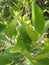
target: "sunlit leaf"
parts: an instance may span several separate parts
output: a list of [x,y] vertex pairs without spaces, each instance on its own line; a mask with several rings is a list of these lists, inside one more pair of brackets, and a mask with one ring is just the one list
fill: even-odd
[[33,1],[32,4],[32,20],[34,24],[35,28],[36,31],[40,33],[42,33],[44,26],[44,21],[45,23],[44,17],[42,11],[38,5]]

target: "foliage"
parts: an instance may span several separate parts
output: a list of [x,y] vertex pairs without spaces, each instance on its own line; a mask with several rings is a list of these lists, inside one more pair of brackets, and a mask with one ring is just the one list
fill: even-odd
[[31,1],[33,0],[0,0],[0,6],[1,4],[0,9],[0,64],[3,65],[49,65],[49,39],[46,37],[44,36],[48,33],[46,32],[49,27],[49,20],[45,19],[45,18],[43,14],[43,9],[44,9],[45,12],[45,9],[43,8],[41,6],[41,8],[39,7],[35,0]]

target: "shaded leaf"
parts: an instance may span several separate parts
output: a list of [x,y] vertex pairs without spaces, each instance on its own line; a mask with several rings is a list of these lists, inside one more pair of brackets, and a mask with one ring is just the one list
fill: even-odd
[[6,25],[0,22],[0,32],[4,30],[6,27]]

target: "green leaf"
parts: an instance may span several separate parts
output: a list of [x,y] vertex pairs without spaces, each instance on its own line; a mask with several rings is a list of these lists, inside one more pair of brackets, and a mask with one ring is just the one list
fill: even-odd
[[9,37],[13,37],[11,36],[16,35],[17,31],[16,33],[16,27],[17,23],[16,16],[10,23],[6,29],[5,32],[6,30],[6,35]]
[[32,43],[32,41],[25,30],[24,26],[22,24],[19,29],[19,35],[17,39],[17,42],[14,48],[13,47],[13,52],[18,52],[26,49],[29,50],[30,50],[30,47]]
[[27,42],[27,38],[26,33],[23,27],[21,26],[19,29],[19,34],[16,45],[11,49],[12,54],[13,53],[17,52],[21,52],[21,51],[26,49],[25,46],[25,45]]
[[17,43],[13,48],[11,48],[10,52],[12,53],[21,52],[22,50],[21,46],[19,45],[23,42],[19,42],[21,43]]
[[[10,51],[13,53],[19,52],[23,55],[28,58],[28,61],[29,59],[32,64],[33,64],[33,61],[31,61],[35,58],[30,54],[31,53],[27,51],[27,46],[26,45],[28,40],[29,40],[31,39],[27,38],[27,35],[25,30],[23,26],[22,25],[19,29],[19,33],[20,31],[18,39],[16,40],[18,40],[17,43]],[[30,42],[29,41],[29,43],[30,43]]]
[[49,20],[48,20],[46,21],[45,22],[44,32],[43,30],[44,34],[45,33],[49,27]]
[[34,30],[31,24],[27,24],[30,22],[31,23],[29,20],[28,21],[24,22],[26,21],[23,21],[23,25],[28,35],[33,42],[36,42],[38,40],[39,34],[39,33]]
[[48,57],[49,55],[49,47],[46,47],[42,50],[41,50],[35,58],[36,59],[44,59]]
[[12,53],[9,51],[13,48],[11,47],[9,48],[7,48],[3,54],[3,55],[6,59],[10,61],[10,60],[21,56],[21,54],[19,53]]
[[49,58],[44,58],[46,59],[34,60],[34,65],[49,65]]
[[15,62],[18,62],[18,59],[23,56],[19,53],[10,53],[10,51],[11,47],[9,48],[7,48],[1,56],[0,54],[0,63],[1,65],[5,65],[11,63],[12,59],[15,59],[16,57],[17,61]]
[[9,62],[4,56],[0,55],[0,63],[1,65],[5,65],[9,63]]
[[0,34],[0,42],[1,40],[4,41],[8,41],[5,36],[1,33]]
[[34,24],[35,30],[41,34],[44,28],[44,24],[45,26],[44,21],[45,23],[44,17],[42,11],[39,6],[35,3],[34,2],[33,0],[32,5],[32,20]]
[[6,25],[0,22],[0,32],[4,30],[6,26]]

